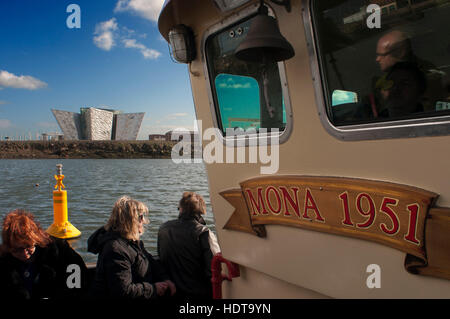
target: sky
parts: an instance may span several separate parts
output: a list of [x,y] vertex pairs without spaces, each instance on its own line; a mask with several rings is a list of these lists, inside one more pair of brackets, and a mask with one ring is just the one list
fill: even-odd
[[[187,65],[174,62],[170,56],[167,43],[160,34],[157,27],[157,19],[164,1],[158,0],[0,0],[0,137],[35,138],[40,133],[61,132],[51,109],[79,112],[80,107],[94,107],[116,109],[125,113],[146,112],[137,139],[148,139],[148,134],[162,134],[172,129],[181,128],[193,129],[195,116]],[[71,4],[79,5],[80,19],[75,16],[78,10],[71,8]]]

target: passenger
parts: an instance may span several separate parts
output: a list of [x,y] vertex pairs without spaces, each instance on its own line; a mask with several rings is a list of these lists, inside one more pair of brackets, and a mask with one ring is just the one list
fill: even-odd
[[[398,100],[394,104],[393,99],[394,92],[390,92],[388,76],[394,66],[400,63],[406,63],[414,69],[413,73],[422,72],[420,78],[425,80],[427,84],[424,92],[420,92],[420,99],[419,103],[421,111],[436,111],[436,106],[438,101],[445,101],[446,94],[443,84],[442,72],[437,70],[433,64],[427,61],[420,59],[413,53],[410,38],[403,32],[396,29],[385,34],[378,40],[376,48],[376,60],[383,74],[372,79],[372,92],[363,98],[360,103],[349,105],[344,105],[333,108],[333,114],[334,122],[339,125],[354,122],[359,123],[379,118],[385,118],[398,115],[393,104],[398,105],[398,110],[407,110],[406,105],[401,106]],[[390,100],[389,111],[386,104]],[[409,110],[404,115],[414,113]],[[406,98],[402,101],[406,104]],[[390,98],[388,99],[388,94],[390,94]]]
[[192,298],[212,298],[211,269],[211,262],[213,255],[220,252],[216,237],[213,232],[208,229],[202,215],[206,214],[206,205],[202,196],[192,192],[185,192],[179,202],[179,214],[178,219],[169,221],[165,223],[160,227],[158,235],[158,253],[162,263],[177,287],[177,297],[181,299]]
[[91,297],[98,298],[116,298],[149,299],[168,294],[174,295],[176,291],[175,285],[171,282],[161,266],[144,247],[140,237],[144,231],[144,224],[148,223],[147,215],[148,211],[146,205],[127,196],[122,196],[116,201],[107,224],[96,231],[88,240],[88,251],[98,255],[95,278],[92,288]]
[[442,72],[437,70],[432,63],[419,58],[413,53],[411,42],[409,38],[404,32],[397,30],[393,30],[381,37],[377,43],[376,52],[376,61],[379,65],[380,69],[384,74],[380,77],[375,79],[375,95],[371,98],[372,110],[376,118],[378,113],[385,111],[384,99],[382,95],[387,93],[382,91],[382,87],[385,86],[386,77],[392,67],[399,62],[407,62],[414,63],[424,74],[428,83],[427,91],[422,93],[421,102],[425,111],[434,111],[436,108],[436,102],[441,99],[446,95],[444,87],[442,83],[443,81]]
[[392,67],[386,78],[385,86],[382,91],[384,96],[386,108],[380,115],[380,117],[392,117],[405,116],[410,114],[424,111],[424,108],[421,102],[421,97],[426,89],[426,79],[423,73],[414,63],[406,62],[399,62]]
[[[34,219],[32,214],[21,209],[17,209],[5,215],[2,228],[2,246],[0,246],[0,299],[49,299],[81,297],[86,288],[87,276],[87,269],[81,256],[72,249],[66,241],[50,237]],[[80,268],[75,267],[67,268],[73,263]]]
[[399,62],[416,62],[417,58],[413,54],[410,40],[405,33],[398,30],[393,30],[395,31],[391,31],[380,38],[377,43],[376,52],[376,61],[379,65],[381,72],[388,72],[391,67],[395,64]]

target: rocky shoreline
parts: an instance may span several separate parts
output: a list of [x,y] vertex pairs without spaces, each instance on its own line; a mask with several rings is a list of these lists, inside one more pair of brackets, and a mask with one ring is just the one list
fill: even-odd
[[171,158],[172,148],[177,142],[159,141],[0,141],[0,159],[42,159],[65,158],[165,158]]

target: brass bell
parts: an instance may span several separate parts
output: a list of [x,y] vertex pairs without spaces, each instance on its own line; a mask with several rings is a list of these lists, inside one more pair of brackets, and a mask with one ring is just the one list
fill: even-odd
[[246,37],[240,44],[235,51],[235,55],[238,59],[249,62],[253,62],[266,63],[282,61],[289,59],[295,55],[295,52],[291,44],[284,38],[279,29],[275,18],[269,16],[267,7],[262,5],[259,10],[258,14],[253,21]]

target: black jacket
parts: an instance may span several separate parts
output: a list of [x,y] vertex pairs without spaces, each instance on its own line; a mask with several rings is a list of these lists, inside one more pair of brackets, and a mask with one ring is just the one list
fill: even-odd
[[88,240],[88,251],[98,255],[95,277],[92,288],[91,296],[99,298],[117,298],[148,299],[157,297],[156,289],[153,283],[167,280],[168,278],[160,264],[145,250],[142,241],[135,241],[124,239],[118,233],[106,230],[102,227],[92,234]]
[[216,237],[205,225],[205,223],[201,216],[190,216],[181,214],[177,220],[168,221],[160,227],[158,235],[158,254],[161,262],[169,274],[177,289],[177,296],[180,298],[212,298],[211,269],[211,261],[214,253],[219,252]]
[[[37,246],[32,258],[29,262],[22,262],[8,253],[3,254],[0,258],[0,300],[11,299],[61,299],[77,297],[82,297],[87,287],[87,269],[81,256],[71,248],[65,240],[57,239],[53,239],[51,243],[42,248]],[[77,264],[79,268],[73,270],[67,267],[72,264]],[[82,284],[80,288],[76,287],[78,283]],[[77,280],[77,274],[81,275]]]

